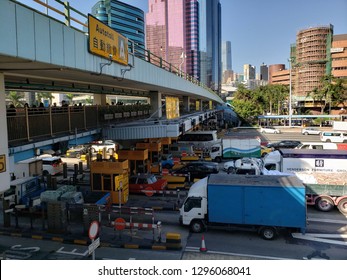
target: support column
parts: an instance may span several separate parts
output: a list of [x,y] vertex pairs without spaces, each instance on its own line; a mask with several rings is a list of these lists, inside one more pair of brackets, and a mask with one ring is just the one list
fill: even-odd
[[183,101],[184,109],[186,112],[190,112],[190,97],[188,96],[183,96]]
[[94,94],[94,100],[93,104],[96,105],[100,105],[105,106],[106,104],[106,94]]
[[160,92],[156,91],[151,91],[150,94],[151,112],[152,117],[162,118],[162,105],[161,98],[162,100],[162,95]]
[[1,129],[0,138],[0,183],[1,181],[0,188],[0,193],[10,188],[10,177],[8,147],[8,135],[7,120],[6,111],[5,81],[4,74],[0,72],[0,131]]

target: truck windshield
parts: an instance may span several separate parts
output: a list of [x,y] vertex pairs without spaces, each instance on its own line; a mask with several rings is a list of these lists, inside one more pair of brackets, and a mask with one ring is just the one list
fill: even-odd
[[185,212],[189,212],[191,209],[196,208],[201,208],[201,200],[202,200],[201,198],[191,197],[187,199],[184,205],[184,210]]

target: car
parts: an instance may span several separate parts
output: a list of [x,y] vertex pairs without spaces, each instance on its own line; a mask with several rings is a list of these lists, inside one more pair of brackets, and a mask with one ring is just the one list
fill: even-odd
[[271,148],[277,150],[277,149],[286,148],[295,148],[302,143],[300,141],[292,140],[283,140],[281,141],[267,144],[267,148]]
[[49,174],[52,175],[57,175],[62,173],[63,171],[63,162],[60,156],[54,156],[47,154],[43,154],[38,157],[42,159],[42,163],[43,175],[45,175],[45,176]]
[[260,132],[263,133],[267,133],[278,134],[282,133],[280,132],[282,131],[272,126],[264,126],[266,127],[261,127]]
[[150,191],[162,191],[166,189],[167,185],[167,180],[163,179],[158,179],[154,174],[146,173],[138,173],[140,174],[133,175],[129,177],[129,192],[132,193],[145,193],[147,190],[151,195]]
[[107,153],[112,153],[116,151],[117,149],[117,143],[111,140],[105,140],[101,141],[95,141],[90,144],[90,148],[92,153],[96,153],[103,150],[105,148]]
[[266,147],[268,146],[261,145],[261,157],[263,157],[267,154],[271,152],[272,152],[272,148],[270,147]]
[[303,128],[301,132],[304,135],[318,135],[322,132],[318,129],[313,127],[305,127],[307,128]]
[[195,162],[190,162],[186,164],[182,167],[174,170],[171,174],[171,175],[178,176],[187,176],[189,182],[194,182],[195,179],[201,179],[208,176],[209,175],[215,173],[213,174],[219,173],[219,167],[218,163],[214,162],[206,161],[193,161]]
[[174,160],[172,154],[163,154],[161,158],[161,164],[162,168],[169,169],[171,169],[174,165]]
[[225,162],[223,166],[223,170],[228,173],[233,173],[235,167],[235,163],[234,160],[229,161]]
[[66,153],[66,157],[73,158],[81,158],[81,155],[86,154],[88,151],[88,147],[83,145],[77,145],[77,146],[69,148]]

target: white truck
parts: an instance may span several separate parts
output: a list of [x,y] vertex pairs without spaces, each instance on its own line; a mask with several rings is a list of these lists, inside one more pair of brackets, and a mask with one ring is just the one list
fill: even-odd
[[[331,210],[336,206],[342,214],[347,214],[347,150],[317,150],[283,149],[268,154],[264,159],[264,167],[263,174],[266,175],[276,171],[278,175],[288,174],[294,174],[303,182],[306,187],[306,199],[307,205],[314,205],[318,210],[326,212]],[[264,171],[270,170],[270,172],[264,172]]]
[[261,157],[261,150],[260,139],[254,138],[223,138],[220,143],[212,145],[210,155],[211,159],[217,162],[221,162],[223,158],[224,159],[237,159],[245,157]]
[[347,131],[347,121],[334,121],[333,124],[333,130],[342,131]]
[[13,209],[16,207],[21,208],[25,208],[32,207],[40,205],[40,195],[45,189],[45,185],[40,183],[39,177],[34,177],[30,176],[32,177],[27,177],[16,179],[10,182],[10,188],[3,193],[4,200],[8,201],[8,208]]
[[336,172],[340,173],[347,172],[347,150],[331,150],[299,149],[280,149],[280,150],[271,152],[264,157],[264,167],[268,170],[276,170],[282,172],[288,173],[303,172]]

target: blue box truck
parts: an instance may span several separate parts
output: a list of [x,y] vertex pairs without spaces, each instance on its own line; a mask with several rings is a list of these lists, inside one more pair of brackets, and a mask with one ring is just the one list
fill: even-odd
[[279,233],[281,229],[287,229],[304,233],[306,226],[306,208],[305,187],[301,181],[295,176],[278,176],[211,174],[210,176],[200,180],[192,185],[184,202],[180,210],[180,224],[189,226],[192,232],[201,232],[205,230],[209,227],[215,227],[225,229],[230,229],[253,230],[260,234],[264,239],[269,240],[274,239]]

